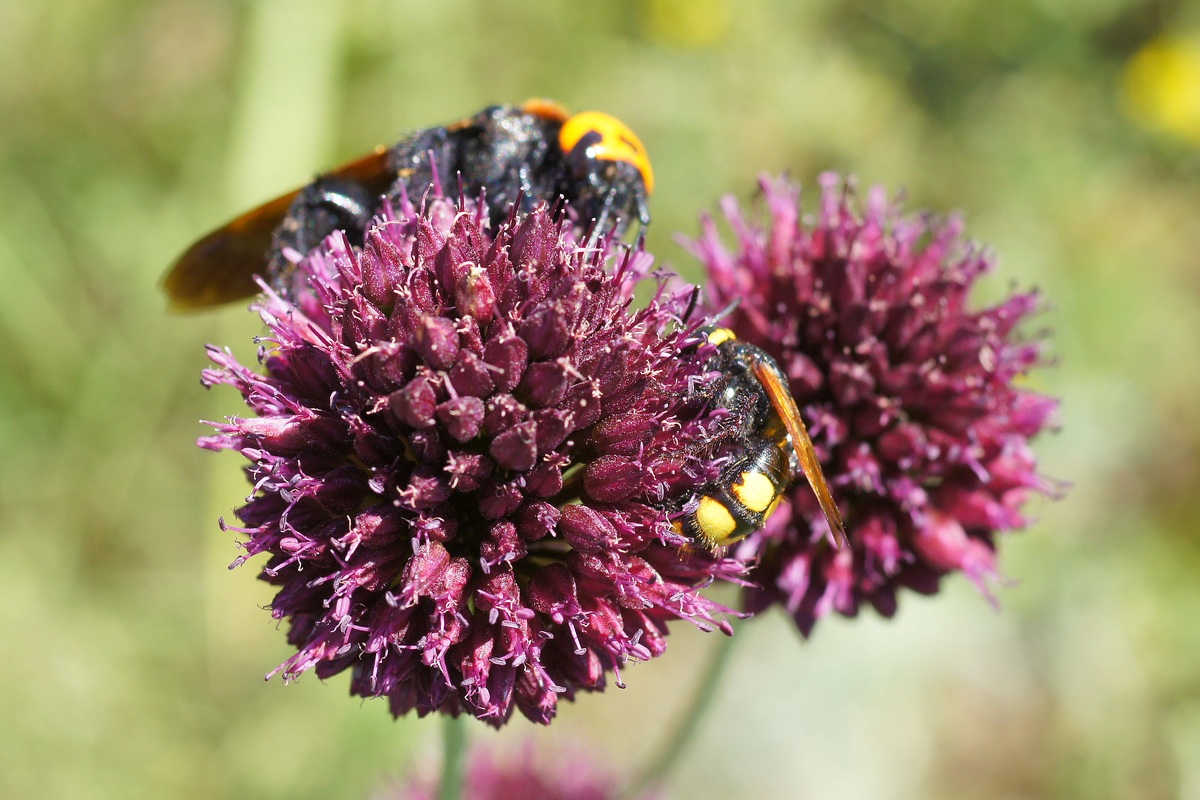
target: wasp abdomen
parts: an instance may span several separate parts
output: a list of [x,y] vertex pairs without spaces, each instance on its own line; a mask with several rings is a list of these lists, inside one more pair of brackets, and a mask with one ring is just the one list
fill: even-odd
[[681,533],[709,548],[728,545],[741,539],[760,528],[779,504],[782,494],[791,482],[791,473],[784,451],[776,444],[762,437],[745,440],[742,454],[723,470],[720,479],[708,487],[699,498],[695,510],[685,515],[680,524]]

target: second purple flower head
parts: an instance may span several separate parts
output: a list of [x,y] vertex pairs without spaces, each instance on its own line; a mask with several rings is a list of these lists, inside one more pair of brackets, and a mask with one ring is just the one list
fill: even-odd
[[758,561],[748,605],[753,612],[780,602],[805,635],[829,611],[853,616],[864,603],[891,617],[901,588],[932,594],[945,574],[962,571],[986,593],[988,581],[997,577],[996,534],[1025,525],[1022,507],[1031,494],[1055,494],[1058,487],[1038,475],[1029,440],[1052,424],[1057,402],[1019,385],[1024,375],[1043,360],[1043,343],[1021,339],[1018,325],[1040,307],[1035,293],[1017,294],[993,306],[972,308],[969,295],[977,279],[995,266],[991,255],[962,240],[962,222],[905,214],[877,187],[861,202],[854,188],[833,174],[822,176],[818,213],[811,219],[802,215],[798,186],[764,178],[765,224],[747,217],[731,197],[722,206],[735,240],[728,249],[712,220],[705,218],[701,237],[688,245],[707,270],[710,311],[729,310],[724,323],[740,338],[765,349],[780,365],[809,428],[848,531],[850,547],[836,550],[829,545],[827,526],[803,480],[792,488],[789,503],[738,549],[739,557]]

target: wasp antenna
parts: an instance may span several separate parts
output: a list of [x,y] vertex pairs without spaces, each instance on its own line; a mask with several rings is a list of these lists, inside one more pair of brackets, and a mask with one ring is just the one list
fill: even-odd
[[731,302],[713,316],[712,321],[714,324],[729,316],[740,304],[740,298],[734,298]]
[[700,286],[693,286],[690,295],[686,309],[680,318],[681,325],[686,325],[692,314],[695,310],[699,302],[700,290]]

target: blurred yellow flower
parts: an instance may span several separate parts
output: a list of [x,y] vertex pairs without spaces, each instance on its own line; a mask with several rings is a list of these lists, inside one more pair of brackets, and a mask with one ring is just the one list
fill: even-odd
[[1200,145],[1200,37],[1185,38],[1172,35],[1165,35],[1152,40],[1136,53],[1126,66],[1123,81],[1123,92],[1126,103],[1126,114],[1145,127],[1161,131]]
[[702,49],[718,45],[727,35],[732,18],[732,3],[728,0],[643,0],[640,4],[640,19],[642,32],[650,40],[658,44],[691,49]]

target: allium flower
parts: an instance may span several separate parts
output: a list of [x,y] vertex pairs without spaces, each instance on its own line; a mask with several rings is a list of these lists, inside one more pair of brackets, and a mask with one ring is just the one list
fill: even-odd
[[737,242],[732,253],[725,248],[712,218],[703,219],[701,237],[687,246],[709,269],[709,300],[715,310],[739,301],[723,324],[773,355],[787,374],[847,526],[851,548],[835,551],[827,541],[828,528],[803,480],[791,491],[790,504],[738,550],[743,558],[760,558],[749,600],[752,611],[779,601],[807,636],[818,618],[832,611],[853,616],[865,601],[887,617],[894,613],[901,586],[932,594],[945,574],[961,570],[985,593],[996,573],[995,534],[1027,524],[1020,509],[1031,492],[1053,493],[1056,487],[1037,475],[1028,440],[1050,424],[1057,402],[1013,384],[1042,359],[1040,343],[1021,341],[1013,329],[1039,306],[1035,293],[1017,294],[994,306],[972,310],[968,296],[975,279],[993,267],[992,256],[961,240],[961,220],[902,215],[880,187],[871,190],[862,209],[853,187],[834,175],[824,175],[817,219],[801,219],[799,188],[784,181],[761,180],[768,219],[765,226],[747,219],[731,197],[721,204]]
[[[653,791],[631,795],[620,791],[616,777],[605,774],[592,762],[578,753],[559,754],[552,767],[543,759],[536,758],[534,750],[528,746],[508,756],[481,749],[474,750],[469,756],[462,786],[462,797],[474,800],[615,800],[621,798],[648,800],[659,795]],[[402,788],[380,795],[378,800],[432,800],[437,797],[437,787],[426,782],[414,782]]]
[[350,669],[352,694],[388,697],[392,713],[468,712],[499,727],[517,708],[533,721],[547,723],[561,698],[605,687],[606,674],[630,659],[645,660],[663,653],[668,622],[679,618],[729,632],[725,609],[697,592],[715,579],[738,579],[743,570],[735,561],[696,552],[682,559],[667,515],[668,499],[698,486],[707,476],[694,442],[704,435],[701,423],[679,416],[697,367],[677,355],[687,333],[677,324],[690,292],[660,290],[643,310],[631,310],[632,291],[653,260],[643,251],[605,242],[579,247],[563,217],[540,210],[489,231],[486,214],[435,195],[425,210],[386,208],[360,251],[335,234],[301,261],[286,291],[267,291],[257,306],[272,340],[259,352],[266,374],[258,374],[215,347],[203,381],[238,388],[256,417],[213,424],[219,433],[200,440],[205,448],[236,450],[246,457],[253,495],[238,512],[247,556],[269,556],[260,578],[278,587],[271,614],[290,623],[289,640],[298,650],[279,669],[287,680],[313,668],[323,678]]

